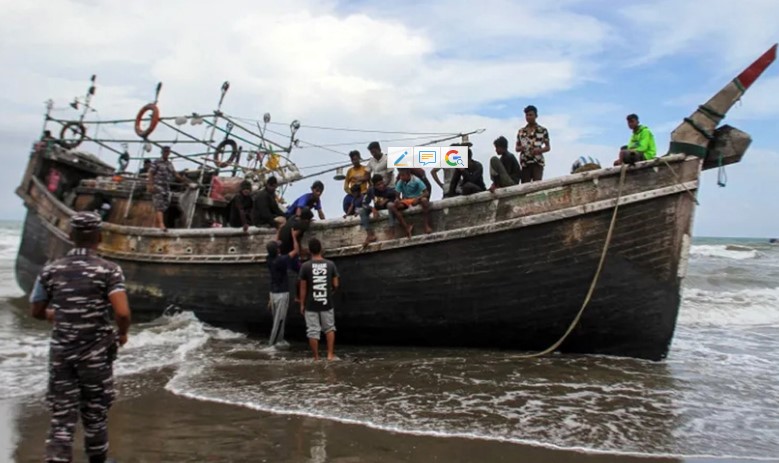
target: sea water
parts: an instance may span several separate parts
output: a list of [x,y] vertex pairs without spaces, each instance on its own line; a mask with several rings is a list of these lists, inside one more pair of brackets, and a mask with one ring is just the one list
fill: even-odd
[[[771,460],[779,454],[779,250],[766,240],[705,238],[694,239],[676,334],[667,360],[658,362],[600,356],[555,355],[533,360],[519,360],[510,353],[485,350],[339,347],[340,363],[312,362],[303,344],[279,350],[243,335],[205,325],[187,312],[135,327],[115,367],[119,382],[130,378],[142,388],[144,376],[164,368],[175,371],[165,387],[174,394],[276,413],[318,417],[405,433],[444,436],[458,436],[595,452],[644,455],[731,457]],[[46,324],[30,319],[12,271],[20,237],[19,223],[0,224],[0,397],[17,402],[39,401],[45,392],[48,333]]]

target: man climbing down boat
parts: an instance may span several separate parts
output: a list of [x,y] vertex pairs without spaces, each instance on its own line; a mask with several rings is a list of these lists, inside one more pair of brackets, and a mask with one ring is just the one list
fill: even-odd
[[275,241],[270,241],[266,247],[268,253],[267,258],[267,264],[269,272],[270,286],[270,294],[269,307],[271,311],[273,319],[273,323],[268,345],[273,345],[284,340],[285,321],[289,305],[289,277],[288,273],[299,253],[299,244],[296,233],[292,233],[291,237],[293,244],[293,249],[287,254],[279,254],[279,243]]

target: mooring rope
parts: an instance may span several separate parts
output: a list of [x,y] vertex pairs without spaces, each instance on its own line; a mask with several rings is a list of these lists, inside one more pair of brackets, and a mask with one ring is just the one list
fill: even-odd
[[580,309],[564,334],[553,344],[543,351],[530,354],[520,355],[515,356],[515,358],[524,359],[533,358],[543,356],[553,352],[563,343],[578,324],[583,314],[591,299],[600,277],[612,237],[616,222],[617,214],[628,167],[627,164],[623,164],[621,169],[618,190],[614,208],[611,220],[596,272],[583,303]]
[[694,193],[682,183],[680,178],[673,167],[662,157],[658,158],[667,166],[669,170],[672,174],[677,184],[683,188],[690,196],[696,205],[700,205],[700,204],[696,197]]

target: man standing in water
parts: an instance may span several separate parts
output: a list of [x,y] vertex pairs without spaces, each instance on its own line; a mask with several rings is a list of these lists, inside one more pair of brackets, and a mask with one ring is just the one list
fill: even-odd
[[334,360],[335,329],[334,316],[334,293],[339,289],[339,275],[335,264],[331,261],[323,258],[321,241],[313,237],[309,242],[309,249],[312,255],[311,259],[302,265],[300,272],[300,287],[299,292],[301,304],[301,313],[305,318],[308,338],[315,360],[319,360],[319,343],[321,332],[325,333],[327,345],[327,360]]
[[[106,461],[108,449],[107,416],[114,397],[112,364],[116,357],[117,347],[126,343],[131,319],[122,270],[118,265],[98,257],[96,251],[101,239],[99,215],[89,212],[79,212],[71,220],[71,238],[75,247],[64,257],[45,266],[36,281],[30,300],[33,318],[53,320],[49,360],[49,378],[47,399],[51,407],[52,415],[46,446],[46,462],[71,462],[74,431],[80,414],[84,429],[85,449],[91,463],[102,463]],[[114,331],[111,321],[111,308],[118,327],[118,333]]]
[[292,233],[291,237],[293,244],[293,250],[286,254],[279,254],[279,243],[274,240],[270,241],[266,247],[268,254],[267,259],[267,263],[270,276],[270,308],[273,319],[273,326],[269,341],[269,345],[274,345],[278,342],[284,340],[284,335],[285,321],[289,305],[289,277],[288,272],[299,252],[299,246],[296,232]]

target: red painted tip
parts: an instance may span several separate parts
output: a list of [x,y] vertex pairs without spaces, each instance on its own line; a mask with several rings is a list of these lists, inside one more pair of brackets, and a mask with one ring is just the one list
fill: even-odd
[[745,90],[750,87],[764,71],[767,67],[775,61],[777,54],[777,44],[775,44],[759,58],[742,72],[737,78]]

